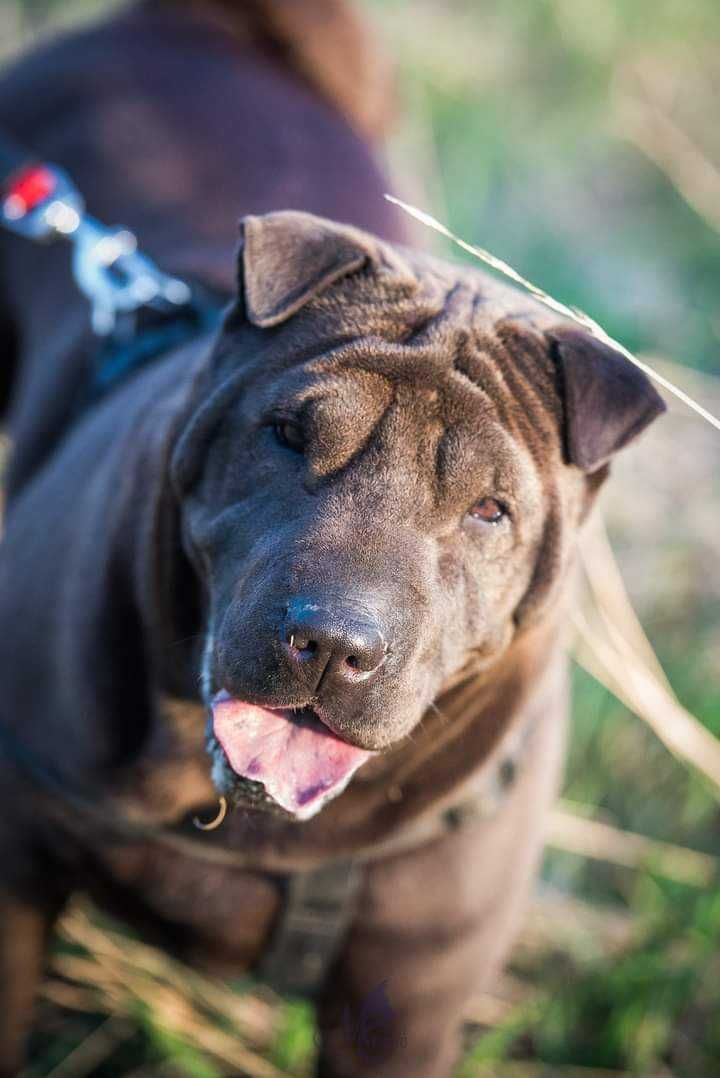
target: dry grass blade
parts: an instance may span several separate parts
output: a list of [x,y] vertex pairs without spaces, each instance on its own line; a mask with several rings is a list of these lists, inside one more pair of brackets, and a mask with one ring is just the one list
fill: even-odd
[[627,95],[618,100],[615,125],[616,132],[633,145],[667,177],[687,204],[715,230],[720,232],[720,172],[688,134],[657,103],[644,100],[636,95]]
[[92,958],[88,960],[71,956],[57,960],[64,962],[63,972],[67,972],[67,963],[74,963],[78,968],[83,961],[93,962],[96,980],[109,970],[114,980],[142,975],[147,978],[167,979],[172,969],[175,983],[182,981],[186,994],[192,994],[200,1004],[212,1010],[225,1019],[246,1038],[262,1049],[271,1043],[277,1030],[277,1012],[273,1005],[258,997],[240,995],[228,989],[222,982],[213,980],[163,955],[153,947],[115,932],[110,928],[100,929],[93,921],[89,911],[78,902],[73,905],[63,919],[61,928],[65,938],[92,952]]
[[68,984],[56,979],[46,979],[41,988],[41,994],[43,998],[56,1005],[68,1010],[91,1013],[98,1010],[98,995],[93,988]]
[[719,865],[715,857],[687,848],[650,839],[645,836],[621,830],[603,822],[580,816],[559,806],[552,814],[548,842],[552,846],[588,858],[606,861],[634,869],[649,865],[666,878],[700,887],[708,886],[717,878]]
[[132,1035],[132,1028],[124,1021],[115,1017],[110,1017],[86,1037],[57,1065],[47,1073],[46,1078],[83,1078],[94,1073],[97,1065],[105,1061],[118,1044]]
[[606,333],[601,326],[588,315],[557,300],[525,278],[510,265],[484,249],[464,241],[431,215],[387,193],[384,197],[415,219],[442,235],[461,248],[528,291],[543,305],[581,326],[600,340],[619,352],[648,376],[689,407],[720,432],[720,420],[703,407],[677,386],[635,356],[619,342]]
[[672,753],[685,763],[689,763],[710,781],[713,796],[720,800],[720,742],[692,715],[680,704],[660,680],[633,654],[617,647],[612,641],[603,639],[593,628],[579,610],[574,617],[578,638],[576,657],[582,666],[606,687],[632,711],[646,722]]
[[618,956],[636,943],[642,931],[642,920],[619,907],[598,905],[551,886],[544,886],[536,892],[515,948],[515,954],[524,969],[542,967],[549,955],[563,954],[581,957],[582,961],[599,959],[603,961],[610,957]]
[[52,969],[63,980],[50,980],[45,987],[45,996],[63,1006],[84,1011],[89,1009],[115,1015],[136,1016],[140,1007],[152,1014],[153,1022],[207,1055],[210,1060],[250,1078],[279,1078],[281,1072],[259,1054],[271,1047],[280,1017],[279,1009],[257,997],[243,995],[188,968],[151,947],[94,923],[89,910],[77,902],[69,910],[60,923],[60,935],[85,951],[82,955],[57,954]]
[[634,610],[623,581],[621,573],[611,547],[602,516],[597,511],[591,523],[586,526],[580,547],[580,561],[589,585],[592,596],[605,629],[616,647],[633,653],[638,660],[645,663],[652,672],[663,684],[668,691],[672,692],[671,686]]
[[505,1021],[520,1007],[527,1008],[539,1003],[542,998],[541,992],[532,984],[508,973],[503,973],[497,978],[491,990],[473,997],[465,1007],[463,1013],[464,1021],[490,1027],[497,1025]]

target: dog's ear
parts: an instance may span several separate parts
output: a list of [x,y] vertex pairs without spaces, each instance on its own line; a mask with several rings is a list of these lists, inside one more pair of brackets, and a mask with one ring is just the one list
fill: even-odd
[[244,297],[246,318],[253,324],[263,328],[275,326],[289,318],[313,297],[318,295],[339,279],[359,270],[369,261],[377,261],[380,244],[370,236],[350,226],[341,225],[307,213],[292,211],[282,211],[260,216],[246,216],[241,223],[242,240],[239,272],[241,293]]
[[569,461],[587,472],[593,472],[604,465],[612,455],[639,435],[652,421],[666,410],[666,405],[648,377],[622,354],[582,329],[559,327],[548,332],[554,357],[558,365],[564,401],[566,454]]

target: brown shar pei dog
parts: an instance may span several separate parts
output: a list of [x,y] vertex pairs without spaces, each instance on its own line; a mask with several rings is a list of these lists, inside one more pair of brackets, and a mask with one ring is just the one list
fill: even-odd
[[[8,416],[15,443],[0,567],[2,785],[0,1072],[15,1074],[51,925],[71,893],[82,890],[176,954],[225,973],[266,972],[272,948],[280,981],[315,993],[320,1033],[319,1074],[439,1077],[451,1073],[465,1002],[495,974],[512,941],[542,848],[544,816],[558,787],[564,743],[566,588],[579,532],[614,455],[664,409],[646,376],[613,350],[482,272],[430,258],[389,241],[401,231],[381,200],[382,179],[337,107],[250,40],[232,51],[224,28],[166,6],[144,5],[68,40],[9,75],[4,98],[27,110],[22,134],[78,175],[100,210],[117,207],[167,268],[186,271],[229,294],[232,239],[226,215],[245,210],[236,292],[219,330],[158,358],[93,406],[76,408],[88,356],[87,314],[56,259],[10,242],[3,249],[3,319],[18,371]],[[162,158],[183,178],[230,159],[226,185],[206,214],[189,178],[183,217],[159,163],[142,198],[132,164],[128,194],[116,140],[102,140],[102,115],[121,117],[143,99],[145,123],[160,125]],[[255,159],[221,138],[217,110],[226,101],[267,112],[257,152],[263,183],[251,184]],[[109,65],[115,76],[91,98],[71,93],[79,46],[88,65]],[[26,86],[50,84],[55,98],[75,102],[65,126],[27,105]],[[181,40],[183,62],[204,70],[202,109],[173,66]],[[290,186],[281,163],[299,122],[315,151],[302,150]],[[212,834],[192,830],[192,815],[211,813],[220,793],[233,811]],[[381,1000],[382,1036],[366,1036],[367,1002]],[[147,47],[164,79],[127,59]],[[347,205],[343,168],[366,195]],[[214,152],[196,158],[195,137]],[[329,146],[335,171],[322,167]]]

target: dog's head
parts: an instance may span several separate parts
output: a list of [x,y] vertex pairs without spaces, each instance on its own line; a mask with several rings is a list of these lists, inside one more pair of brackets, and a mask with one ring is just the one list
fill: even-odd
[[614,452],[635,437],[665,406],[646,377],[619,354],[482,273],[392,248],[367,235],[302,213],[287,212],[244,220],[239,298],[228,316],[207,373],[202,399],[174,450],[173,478],[182,501],[184,540],[207,589],[207,637],[204,677],[218,785],[252,799],[258,794],[303,820],[338,792],[369,754],[387,749],[409,735],[448,679],[472,659],[490,667],[524,627],[538,620],[556,599],[577,532]]

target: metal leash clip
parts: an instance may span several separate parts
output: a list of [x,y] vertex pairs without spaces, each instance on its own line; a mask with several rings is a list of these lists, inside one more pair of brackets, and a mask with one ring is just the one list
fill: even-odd
[[192,298],[190,289],[185,282],[161,272],[151,260],[137,250],[137,241],[132,232],[121,228],[109,228],[85,213],[84,200],[64,171],[56,166],[43,163],[30,163],[22,166],[7,177],[3,187],[0,208],[0,225],[24,237],[39,242],[69,241],[73,247],[73,272],[77,285],[90,301],[93,331],[100,336],[107,337],[115,331],[118,318],[148,307],[161,311],[171,311],[188,305]]

